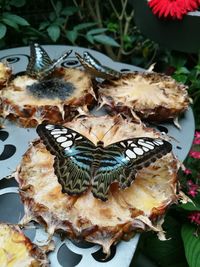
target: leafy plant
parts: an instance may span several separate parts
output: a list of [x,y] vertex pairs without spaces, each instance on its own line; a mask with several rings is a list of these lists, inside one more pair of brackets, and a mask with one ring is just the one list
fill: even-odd
[[200,163],[199,165],[200,157],[200,132],[196,131],[193,145],[188,157],[184,163],[186,167],[184,171],[180,171],[181,190],[182,190],[191,198],[191,202],[187,202],[186,204],[181,204],[173,206],[166,215],[163,227],[166,233],[167,241],[159,241],[156,235],[152,233],[144,233],[137,249],[153,260],[160,267],[199,267],[200,259],[200,237],[199,233],[200,227]]
[[0,17],[0,40],[1,40],[5,37],[7,32],[9,29],[13,29],[16,32],[20,32],[20,28],[25,26],[29,26],[29,24],[26,19],[18,15],[17,15],[10,11],[11,10],[13,6],[18,8],[23,6],[25,4],[25,0],[9,1],[8,1],[4,0],[6,1],[1,1],[0,6],[0,12],[1,10]]

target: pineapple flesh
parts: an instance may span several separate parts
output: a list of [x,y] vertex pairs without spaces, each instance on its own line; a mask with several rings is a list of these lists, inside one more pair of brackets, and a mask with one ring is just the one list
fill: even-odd
[[49,266],[47,258],[43,251],[33,244],[23,233],[18,226],[1,223],[0,226],[0,266],[3,267],[47,267]]
[[101,106],[105,106],[109,112],[131,114],[131,111],[136,112],[140,118],[155,121],[164,121],[169,119],[173,119],[188,109],[190,101],[187,91],[187,87],[182,84],[178,83],[172,78],[162,74],[151,72],[134,72],[132,73],[122,74],[120,78],[104,81],[103,83],[99,83],[98,87],[99,105]]
[[[171,152],[157,160],[148,167],[144,168],[137,172],[135,181],[126,190],[121,190],[117,183],[113,183],[110,188],[108,196],[108,200],[104,202],[94,197],[90,188],[83,194],[76,196],[71,196],[66,193],[62,193],[62,189],[54,172],[54,156],[48,152],[45,146],[40,139],[33,141],[23,158],[15,173],[15,177],[19,184],[21,198],[25,208],[25,215],[22,221],[25,224],[32,220],[44,224],[50,236],[57,230],[61,231],[69,237],[78,240],[83,240],[101,245],[105,253],[109,254],[111,245],[122,239],[129,239],[138,231],[155,230],[158,234],[162,234],[162,230],[161,225],[163,216],[167,208],[178,199],[178,195],[176,191],[177,185],[177,173],[179,166],[179,162]],[[123,140],[136,137],[142,137],[163,138],[160,134],[154,130],[146,127],[138,120],[134,121],[126,120],[119,116],[112,117],[108,116],[97,117],[91,116],[77,118],[63,125],[74,130],[85,136],[95,144],[101,139],[105,146]]]
[[21,125],[25,127],[34,127],[44,121],[54,123],[61,123],[65,121],[71,120],[74,116],[78,114],[77,110],[79,107],[86,108],[94,102],[95,97],[92,84],[92,81],[90,77],[86,72],[75,69],[70,69],[58,68],[52,73],[50,78],[42,81],[30,77],[26,75],[16,77],[16,78],[0,91],[1,106],[0,106],[1,116],[18,122]]

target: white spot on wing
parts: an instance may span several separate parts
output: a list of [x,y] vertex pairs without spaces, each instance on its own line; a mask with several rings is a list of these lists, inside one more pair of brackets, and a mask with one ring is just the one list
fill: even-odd
[[70,140],[68,141],[66,141],[62,143],[61,144],[62,147],[65,148],[72,146],[73,142]]
[[80,136],[75,139],[77,140],[81,140],[83,138]]
[[56,129],[55,129],[51,131],[52,136],[53,135],[58,134],[62,135],[60,134],[65,134],[68,132],[63,129],[64,130]]
[[66,137],[62,136],[61,136],[56,139],[57,141],[57,142],[61,143],[66,141],[68,139]]
[[126,153],[127,156],[131,159],[136,158],[136,154],[132,151],[133,150],[127,149],[125,153]]
[[134,150],[133,151],[138,155],[143,155],[144,153],[144,152],[141,148],[137,147],[132,149]]
[[163,145],[164,143],[162,140],[158,139],[153,142],[157,145]]
[[123,141],[119,143],[122,145],[125,149],[126,146]]
[[57,134],[53,135],[54,138],[58,138],[60,135],[61,134]]
[[143,140],[144,141],[139,140],[138,143],[140,145],[149,149],[153,150],[154,148],[154,144],[150,142],[148,142],[148,143]]
[[44,127],[48,130],[52,130],[56,127],[53,125],[49,125],[51,124],[47,125]]

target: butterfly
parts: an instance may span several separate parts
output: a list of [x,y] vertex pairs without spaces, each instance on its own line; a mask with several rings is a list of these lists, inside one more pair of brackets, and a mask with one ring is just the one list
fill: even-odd
[[93,196],[105,202],[108,198],[108,193],[110,185],[115,182],[118,182],[121,189],[124,189],[130,186],[133,181],[138,170],[148,166],[172,150],[172,145],[167,141],[157,138],[141,137],[124,140],[114,143],[104,147],[103,141],[98,141],[96,145],[87,138],[79,133],[69,128],[60,125],[44,124],[39,124],[36,130],[49,152],[55,156],[54,161],[54,167],[55,173],[62,188],[62,192],[72,195],[78,195],[84,193],[90,186]]
[[40,45],[36,43],[32,43],[30,46],[30,60],[27,66],[26,73],[28,75],[32,77],[35,77],[39,79],[42,79],[49,75],[55,68],[57,64],[67,57],[71,54],[72,50],[70,50],[65,53],[60,57],[56,60],[53,60],[53,62],[47,53]]
[[82,57],[79,53],[75,52],[75,54],[82,65],[91,75],[99,77],[104,79],[108,79],[119,78],[121,74],[121,73],[110,68],[106,66],[104,66],[88,52],[84,52]]

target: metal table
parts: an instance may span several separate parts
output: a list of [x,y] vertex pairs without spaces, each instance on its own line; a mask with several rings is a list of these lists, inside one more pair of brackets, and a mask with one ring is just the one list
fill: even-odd
[[[23,154],[27,149],[30,141],[37,137],[35,129],[29,128],[21,128],[6,120],[4,129],[0,130],[0,207],[0,220],[5,222],[16,223],[22,218],[24,213],[22,204],[19,197],[17,183],[13,180],[2,179],[6,176],[11,174],[19,163]],[[54,252],[50,253],[49,257],[52,267],[93,266],[121,266],[125,267],[129,265],[133,256],[140,236],[138,234],[128,242],[121,241],[117,246],[113,247],[111,255],[105,262],[103,259],[104,257],[99,246],[91,244],[78,244],[68,240],[61,241],[59,237],[55,235],[54,239],[56,244],[56,248]],[[160,131],[168,132],[170,136],[175,137],[172,141],[174,154],[183,161],[187,155],[191,146],[195,127],[193,114],[191,108],[181,117],[180,121],[181,131],[172,124],[168,123],[162,124],[157,127]],[[139,71],[144,71],[135,66],[112,61],[111,59],[103,54],[93,50],[79,47],[56,45],[45,45],[43,46],[52,59],[57,58],[64,52],[70,49],[73,50],[72,54],[60,64],[64,67],[71,67],[80,68],[80,64],[74,54],[75,51],[81,54],[85,51],[90,52],[94,57],[105,65],[122,72]],[[0,61],[7,61],[11,66],[14,73],[24,72],[29,60],[29,47],[19,47],[0,51]],[[48,237],[41,226],[36,225],[31,229],[25,230],[25,234],[34,242],[40,244]]]

